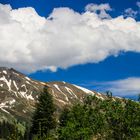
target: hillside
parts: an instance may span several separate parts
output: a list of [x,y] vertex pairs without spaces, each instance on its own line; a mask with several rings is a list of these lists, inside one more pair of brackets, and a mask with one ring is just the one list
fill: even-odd
[[29,78],[23,74],[13,69],[3,68],[1,66],[0,71],[0,119],[2,120],[6,120],[11,121],[15,119],[18,120],[30,121],[32,114],[32,113],[35,108],[35,104],[40,94],[43,90],[44,86],[47,86],[48,88],[49,93],[53,95],[54,105],[55,103],[57,109],[56,114],[58,114],[62,109],[65,105],[71,105],[76,102],[82,102],[84,96],[89,94],[94,95],[98,98],[102,99],[102,100],[106,98],[106,96],[102,94],[78,86],[63,82],[46,82],[46,83],[38,81],[33,80]]
[[[42,82],[34,80],[19,72],[13,69],[6,68],[2,67],[4,68],[0,68],[0,128],[0,137],[4,140],[8,138],[8,136],[11,140],[14,135],[16,140],[22,140],[29,139],[30,133],[30,127],[32,127],[33,121],[34,119],[35,129],[31,129],[32,134],[35,138],[41,136],[35,134],[40,132],[44,133],[42,129],[35,127],[38,120],[40,124],[40,120],[49,118],[47,113],[47,118],[45,118],[42,109],[44,109],[44,111],[49,110],[48,103],[46,106],[46,102],[51,102],[54,107],[53,117],[56,122],[56,128],[58,131],[53,130],[51,134],[52,134],[53,139],[67,140],[67,139],[71,140],[90,139],[114,139],[119,140],[130,138],[139,138],[139,126],[140,108],[139,103],[129,100],[124,99],[117,97],[107,96],[98,92],[89,90],[85,88],[72,84],[64,82]],[[35,108],[39,114],[37,118],[33,119],[33,115]],[[42,94],[45,93],[44,87],[48,89],[46,90],[51,94]],[[45,104],[41,105],[41,98],[38,97],[43,97],[42,100]],[[45,127],[46,126],[48,127],[50,123],[50,119]],[[48,101],[46,98],[46,96],[50,97]],[[38,107],[39,103],[41,108]],[[44,134],[47,135],[45,131]],[[87,96],[92,95],[94,96]],[[42,128],[44,127],[41,125]]]

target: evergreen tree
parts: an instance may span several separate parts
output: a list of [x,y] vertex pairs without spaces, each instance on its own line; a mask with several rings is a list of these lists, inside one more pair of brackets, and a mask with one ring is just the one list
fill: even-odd
[[138,100],[140,103],[140,92],[138,95]]
[[59,136],[59,140],[88,140],[92,138],[94,134],[94,136],[101,132],[101,129],[103,125],[103,119],[100,112],[95,112],[97,111],[93,108],[89,106],[80,104],[76,104],[78,105],[74,105],[70,110],[64,109],[60,117],[60,123],[58,131]]
[[112,98],[106,99],[108,100],[103,100],[99,99],[94,96],[89,96],[84,99],[84,104],[78,104],[68,109],[66,107],[62,113],[60,117],[60,124],[58,130],[58,136],[59,140],[88,140],[92,139],[103,140],[123,140],[136,139],[136,140],[140,139],[140,103],[129,100],[123,99],[118,99],[112,100]]
[[30,128],[27,124],[25,127],[24,140],[29,140],[30,139],[30,135],[29,137],[30,133]]
[[106,95],[108,98],[112,98],[112,92],[110,91],[106,91]]
[[56,122],[54,116],[55,107],[54,106],[52,97],[48,92],[46,86],[44,89],[44,92],[40,95],[39,100],[38,104],[37,102],[37,107],[33,117],[31,129],[31,133],[32,137],[34,135],[38,135],[40,137],[48,136],[49,135],[51,130],[55,128],[56,124]]
[[58,124],[62,127],[66,125],[67,121],[69,118],[70,109],[66,107],[65,107],[62,112],[59,119],[60,124]]
[[18,126],[16,122],[12,123],[10,123],[6,121],[2,121],[1,123],[0,121],[0,139],[13,140],[22,140],[23,138],[22,133],[18,128]]

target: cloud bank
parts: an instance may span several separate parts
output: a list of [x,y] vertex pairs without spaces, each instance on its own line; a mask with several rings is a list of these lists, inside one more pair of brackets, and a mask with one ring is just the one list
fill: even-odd
[[136,4],[140,9],[140,2],[138,2],[140,1],[136,2]]
[[59,68],[65,69],[72,66],[80,64],[91,63],[97,63],[103,60],[112,55],[117,56],[122,51],[126,52],[129,51],[136,52],[140,52],[140,22],[135,21],[135,19],[131,18],[124,18],[123,15],[113,18],[107,13],[108,9],[110,12],[111,8],[108,4],[103,5],[99,5],[91,4],[87,6],[85,12],[81,13],[75,12],[74,10],[67,8],[58,8],[53,10],[49,17],[45,18],[38,15],[33,8],[28,7],[14,10],[8,5],[4,5],[0,4],[0,65],[3,66],[13,67],[21,71],[30,73],[35,72],[38,70],[44,70],[48,69],[52,71],[56,71],[58,67]]
[[129,9],[125,9],[124,14],[125,17],[129,17],[136,18],[138,13],[138,11],[135,11],[131,8],[127,8]]
[[111,18],[111,17],[108,13],[107,15],[107,11],[112,11],[112,9],[108,3],[106,4],[101,4],[99,5],[91,3],[92,4],[88,4],[85,8],[86,11],[93,12],[99,15],[97,16],[100,18]]
[[128,17],[137,18],[138,15],[140,15],[140,2],[138,1],[137,0],[136,5],[138,9],[136,10],[131,9],[133,8],[128,8],[124,10],[124,15],[123,13],[124,17]]
[[112,95],[118,96],[122,96],[124,97],[129,96],[136,97],[140,92],[140,78],[138,77],[129,77],[129,78],[113,81],[97,82],[93,82],[90,86],[92,85],[92,86],[94,85],[99,91],[103,91],[104,92],[109,90],[110,91],[114,94]]

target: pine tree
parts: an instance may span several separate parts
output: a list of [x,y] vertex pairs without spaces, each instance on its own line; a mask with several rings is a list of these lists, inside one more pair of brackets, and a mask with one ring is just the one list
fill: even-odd
[[112,92],[110,91],[106,91],[106,94],[108,98],[112,98]]
[[66,108],[62,113],[60,117],[60,124],[58,130],[59,140],[88,140],[92,139],[93,135],[95,136],[102,130],[99,128],[103,126],[103,120],[100,112],[96,112],[96,110],[88,105],[76,104],[70,110]]
[[31,133],[32,137],[34,135],[39,135],[39,137],[43,137],[49,135],[50,131],[55,128],[56,124],[56,122],[54,118],[54,114],[55,108],[53,102],[52,96],[48,93],[46,86],[44,89],[44,92],[40,95],[39,100],[38,104],[37,102],[37,107],[33,117],[31,129]]
[[140,92],[138,95],[138,100],[140,103]]
[[64,109],[60,117],[60,122],[58,130],[58,136],[59,140],[87,140],[98,139],[115,140],[119,140],[140,139],[140,106],[139,102],[137,102],[129,100],[124,99],[124,100],[115,98],[115,101],[109,96],[108,100],[101,100],[93,96],[89,96],[84,100],[84,104],[77,104],[72,107],[68,109]]

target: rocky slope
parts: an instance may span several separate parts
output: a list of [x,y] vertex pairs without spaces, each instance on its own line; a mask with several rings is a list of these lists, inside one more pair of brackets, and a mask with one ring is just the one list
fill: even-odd
[[70,105],[77,101],[82,102],[85,95],[90,94],[94,95],[102,100],[106,98],[106,96],[102,94],[98,93],[94,91],[91,91],[82,87],[63,82],[46,82],[46,83],[38,81],[33,80],[22,74],[13,69],[4,68],[0,68],[0,119],[3,120],[11,120],[11,121],[15,119],[20,120],[29,121],[30,119],[39,95],[43,90],[44,86],[47,86],[48,88],[49,93],[52,94],[54,101],[55,106],[56,104],[57,109],[56,113],[59,113],[62,108],[66,105]]

